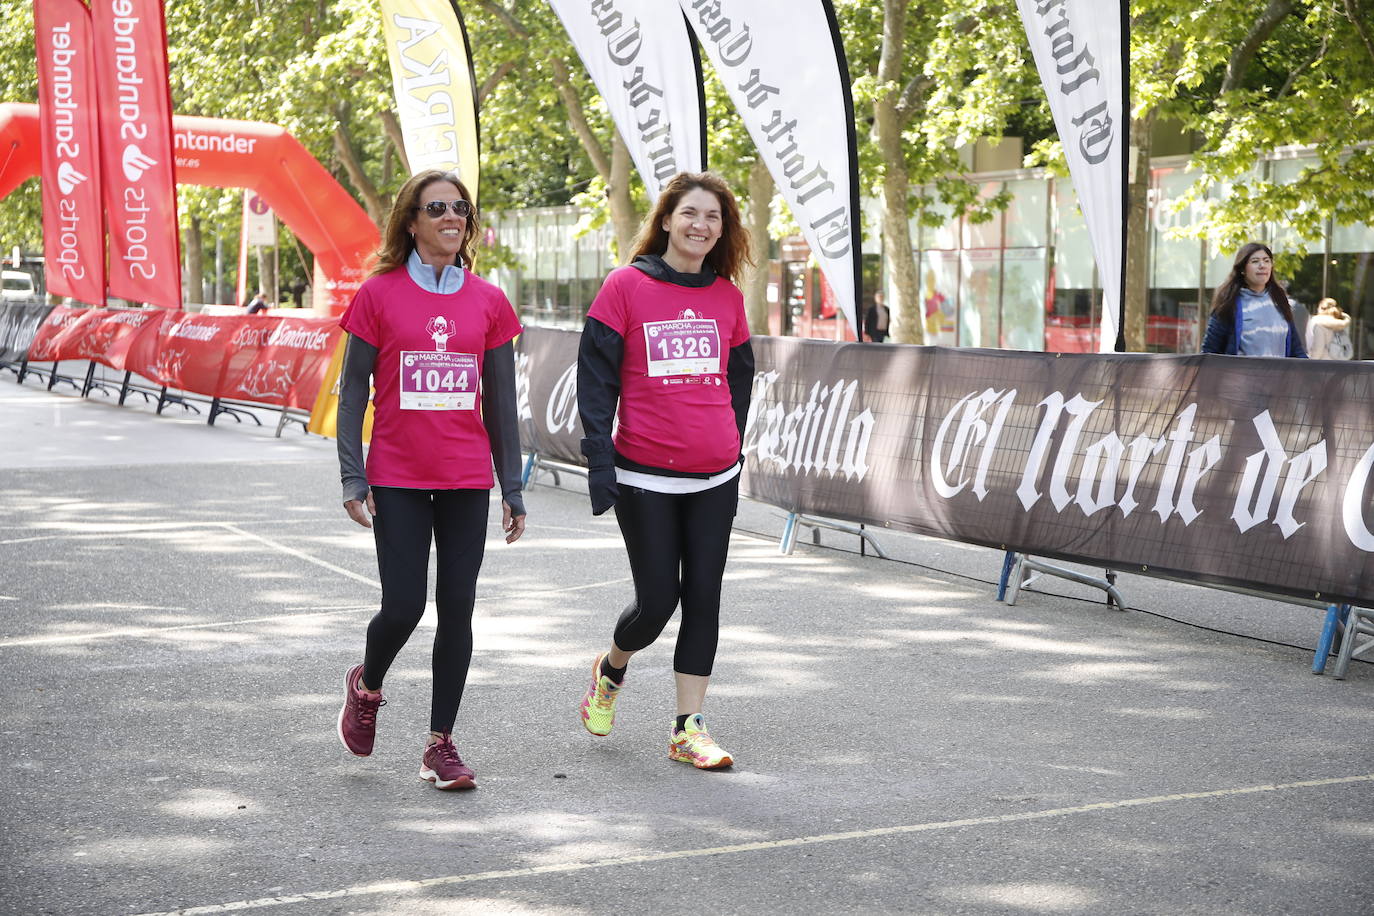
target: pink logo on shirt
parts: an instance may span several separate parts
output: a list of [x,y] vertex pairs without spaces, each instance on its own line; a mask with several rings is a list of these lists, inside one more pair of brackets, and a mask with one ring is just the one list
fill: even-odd
[[436,316],[431,318],[426,326],[426,333],[434,340],[436,352],[445,352],[448,338],[453,334],[455,330],[449,321],[442,316]]

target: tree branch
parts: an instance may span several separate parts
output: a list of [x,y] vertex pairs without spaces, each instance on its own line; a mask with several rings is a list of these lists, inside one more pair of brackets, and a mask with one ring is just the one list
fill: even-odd
[[907,125],[923,107],[925,94],[934,81],[922,73],[911,80],[903,89],[895,105],[895,113],[903,126]]
[[479,5],[501,21],[512,34],[521,39],[527,41],[530,37],[528,30],[515,18],[514,14],[493,0],[479,0]]
[[345,125],[347,111],[341,110],[336,113],[337,123],[333,138],[335,151],[354,186],[362,196],[364,206],[373,222],[381,227],[386,207],[375,185],[367,175],[354,149]]
[[567,118],[600,176],[609,181],[611,177],[612,166],[611,159],[591,128],[587,121],[581,99],[573,87],[567,63],[556,55],[550,59],[556,89],[567,110]]
[[1359,10],[1357,0],[1344,0],[1344,9],[1346,17],[1350,20],[1370,56],[1374,61],[1374,39],[1366,25],[1368,21],[1366,14]]
[[396,112],[388,108],[381,111],[380,116],[384,130],[394,149],[403,170],[407,175],[411,174],[411,169],[404,143],[404,134]]
[[1260,47],[1271,35],[1284,18],[1292,12],[1294,7],[1294,0],[1269,0],[1266,8],[1245,38],[1234,50],[1228,62],[1224,79],[1219,91],[1221,95],[1239,87],[1243,81],[1249,67]]
[[517,61],[509,60],[499,66],[493,73],[488,76],[479,89],[477,95],[477,101],[479,108],[500,83],[517,65]]

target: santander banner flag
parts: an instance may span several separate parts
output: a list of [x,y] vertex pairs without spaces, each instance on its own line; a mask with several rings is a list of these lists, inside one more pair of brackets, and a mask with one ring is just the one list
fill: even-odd
[[34,8],[39,87],[41,145],[41,182],[44,244],[48,293],[99,305],[105,302],[104,245],[98,136],[93,81],[94,66],[89,13],[82,0],[45,0]]
[[641,176],[651,202],[665,183],[680,171],[701,171],[705,166],[705,105],[700,64],[691,35],[676,0],[612,0],[589,4],[586,0],[547,0],[564,25],[580,57],[609,110]]
[[1017,0],[1087,227],[1103,290],[1102,324],[1099,351],[1109,352],[1116,348],[1121,332],[1126,225],[1124,198],[1127,136],[1130,123],[1124,92],[1129,84],[1122,25],[1127,0]]
[[678,0],[798,223],[851,328],[860,335],[855,312],[861,280],[857,150],[850,78],[831,0]]
[[100,106],[101,157],[110,251],[108,287],[111,295],[170,308],[180,307],[179,245],[171,116],[162,0],[92,0],[97,90]]

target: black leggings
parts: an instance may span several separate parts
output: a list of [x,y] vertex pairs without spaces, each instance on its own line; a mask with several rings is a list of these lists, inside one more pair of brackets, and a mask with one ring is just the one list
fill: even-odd
[[738,476],[724,484],[701,492],[685,494],[660,493],[621,485],[615,511],[624,538],[635,586],[635,600],[622,612],[614,632],[614,644],[624,651],[638,651],[655,642],[681,601],[682,615],[674,658],[674,671],[684,674],[706,676],[711,675],[718,639],[721,584],[726,563],[730,533],[738,502]]
[[432,655],[433,687],[430,730],[450,733],[460,704],[472,653],[472,619],[477,579],[484,553],[489,501],[488,490],[423,490],[374,486],[372,490],[377,513],[373,520],[382,592],[381,608],[368,625],[363,680],[370,689],[380,690],[387,671],[421,619],[426,604],[428,564],[432,536],[437,554],[437,626]]

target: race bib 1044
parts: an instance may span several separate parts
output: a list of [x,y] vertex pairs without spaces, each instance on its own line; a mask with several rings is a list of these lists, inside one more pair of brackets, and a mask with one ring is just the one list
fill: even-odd
[[716,320],[697,318],[651,322],[644,324],[648,371],[650,377],[711,374],[720,372],[720,343]]
[[422,351],[402,351],[400,362],[400,408],[407,410],[473,410],[476,406],[478,371],[476,354]]

